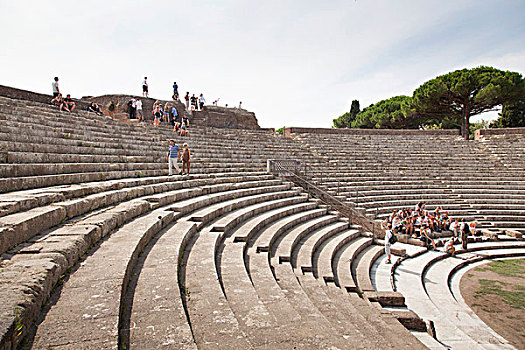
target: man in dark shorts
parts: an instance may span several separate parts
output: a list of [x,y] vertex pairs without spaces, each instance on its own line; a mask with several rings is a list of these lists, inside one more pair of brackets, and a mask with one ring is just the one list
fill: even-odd
[[144,80],[142,84],[143,90],[143,97],[148,97],[148,88],[147,77],[144,77]]
[[173,87],[173,98],[174,100],[178,100],[179,96],[178,91],[178,86],[176,82],[174,82]]
[[54,77],[54,80],[52,84],[53,96],[54,98],[58,96],[60,92],[59,89],[59,85],[58,83],[59,79],[58,77]]
[[70,94],[67,94],[66,98],[64,98],[64,103],[68,110],[71,112],[74,110],[75,106],[76,106],[71,97]]

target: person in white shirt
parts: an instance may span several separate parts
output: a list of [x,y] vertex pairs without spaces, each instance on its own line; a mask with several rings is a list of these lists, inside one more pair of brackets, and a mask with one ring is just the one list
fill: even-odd
[[144,77],[143,84],[142,82],[143,92],[143,97],[148,97],[148,88],[147,77]]
[[59,84],[58,83],[59,79],[58,77],[54,77],[54,82],[53,80],[52,86],[53,96],[54,98],[58,96],[60,92],[59,88]]
[[141,100],[137,99],[135,103],[137,115],[138,115],[139,122],[143,122],[144,120],[142,104]]
[[386,230],[385,231],[385,252],[387,255],[387,259],[385,263],[388,264],[392,263],[391,262],[391,254],[390,249],[391,245],[390,240],[393,234],[391,230],[390,229],[390,225],[388,225]]

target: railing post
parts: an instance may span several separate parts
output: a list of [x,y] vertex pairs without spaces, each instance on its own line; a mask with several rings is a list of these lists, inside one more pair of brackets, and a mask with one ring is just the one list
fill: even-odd
[[359,192],[357,189],[356,198],[356,207],[360,206],[359,205]]
[[351,208],[349,208],[348,211],[348,229],[352,228],[351,227]]
[[310,200],[310,196],[309,185],[307,182],[306,186],[307,184],[307,200]]

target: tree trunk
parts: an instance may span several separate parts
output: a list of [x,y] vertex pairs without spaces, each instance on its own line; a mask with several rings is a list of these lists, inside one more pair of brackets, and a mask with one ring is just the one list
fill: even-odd
[[462,136],[463,136],[465,140],[469,140],[469,130],[470,124],[469,120],[470,114],[470,105],[469,103],[465,103],[462,113]]

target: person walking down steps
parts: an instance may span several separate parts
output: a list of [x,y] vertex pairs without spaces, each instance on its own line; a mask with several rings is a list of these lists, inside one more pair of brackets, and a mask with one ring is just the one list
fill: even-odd
[[184,143],[183,145],[182,156],[182,173],[183,175],[186,170],[186,175],[189,175],[190,171],[190,164],[191,154],[187,143]]
[[171,139],[170,140],[170,145],[167,156],[167,160],[169,164],[169,176],[173,176],[172,168],[174,167],[177,173],[177,174],[181,175],[182,173],[179,168],[177,162],[180,157],[181,150],[179,146],[175,144],[175,140]]

